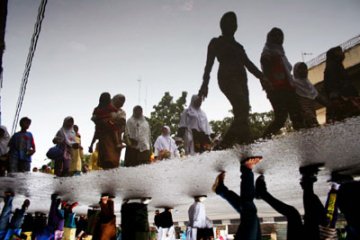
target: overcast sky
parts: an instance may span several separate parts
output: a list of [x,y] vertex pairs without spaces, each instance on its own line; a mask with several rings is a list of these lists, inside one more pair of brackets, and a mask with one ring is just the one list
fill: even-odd
[[[97,104],[100,93],[106,91],[112,94],[121,93],[126,95],[125,109],[129,118],[134,105],[139,104],[143,106],[147,116],[152,110],[152,106],[158,103],[166,90],[177,99],[186,90],[190,96],[198,91],[201,84],[206,55],[207,45],[212,38],[220,35],[219,20],[226,11],[234,11],[238,17],[238,30],[235,37],[245,48],[250,59],[260,68],[259,60],[267,32],[274,26],[282,28],[285,35],[284,47],[290,62],[294,63],[301,60],[301,52],[313,53],[304,60],[310,60],[328,49],[345,41],[359,34],[360,0],[268,0],[264,1],[248,0],[150,0],[49,0],[46,10],[45,17],[30,75],[22,111],[20,117],[27,116],[33,120],[30,130],[34,136],[38,150],[34,157],[35,165],[39,166],[44,163],[46,149],[52,146],[51,140],[62,124],[64,117],[71,115],[79,126],[83,139],[83,145],[87,149],[93,133],[94,125],[90,120],[92,110]],[[40,0],[9,0],[6,34],[6,51],[4,55],[4,83],[1,92],[2,124],[11,129],[22,76]],[[210,120],[218,120],[229,115],[230,105],[217,86],[216,72],[219,65],[215,64],[212,72],[208,98],[203,105],[203,110],[207,113]],[[270,111],[271,107],[257,79],[248,73],[251,106],[254,112]]]

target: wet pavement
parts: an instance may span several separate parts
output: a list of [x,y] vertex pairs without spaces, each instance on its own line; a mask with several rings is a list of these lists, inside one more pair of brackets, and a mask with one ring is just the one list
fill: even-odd
[[[205,194],[209,196],[205,202],[208,217],[214,220],[238,218],[238,214],[222,199],[210,190],[219,170],[226,170],[225,185],[239,194],[240,188],[239,157],[244,155],[262,155],[265,159],[255,168],[256,176],[262,172],[265,176],[269,192],[283,201],[298,208],[302,213],[302,191],[299,185],[300,175],[298,171],[299,166],[312,163],[325,162],[325,169],[319,173],[318,181],[315,185],[315,191],[324,202],[329,186],[328,180],[330,172],[334,170],[344,170],[356,174],[360,174],[360,118],[352,118],[343,123],[292,133],[285,136],[279,136],[272,140],[230,150],[205,153],[199,156],[169,160],[133,168],[122,168],[105,171],[96,171],[80,176],[64,178],[54,178],[54,176],[41,173],[14,174],[13,176],[0,178],[0,191],[10,188],[16,192],[15,207],[20,206],[25,197],[31,200],[30,212],[39,211],[47,212],[50,205],[50,194],[57,191],[64,200],[77,201],[81,204],[74,211],[85,214],[88,206],[98,203],[101,192],[109,192],[115,195],[116,213],[119,214],[121,202],[124,198],[145,197],[152,197],[149,207],[150,212],[159,207],[174,207],[173,217],[175,221],[187,221],[187,209],[193,201],[192,196]],[[256,200],[259,215],[263,217],[279,216],[266,203]],[[149,214],[151,219],[154,214]]]

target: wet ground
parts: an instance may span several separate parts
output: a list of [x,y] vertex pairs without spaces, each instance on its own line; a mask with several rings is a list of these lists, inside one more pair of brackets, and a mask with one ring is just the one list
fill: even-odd
[[[299,185],[300,174],[298,172],[299,167],[307,164],[321,162],[325,162],[325,169],[319,173],[319,179],[315,186],[315,190],[324,202],[329,186],[329,173],[334,170],[345,170],[356,174],[360,174],[360,118],[354,118],[338,124],[289,134],[285,136],[280,136],[270,141],[257,143],[246,147],[230,150],[205,153],[199,156],[164,161],[149,165],[132,168],[122,168],[106,171],[98,171],[75,177],[63,178],[54,178],[54,176],[40,173],[16,174],[11,177],[0,178],[0,191],[11,188],[16,192],[15,206],[20,206],[25,197],[31,199],[31,205],[29,211],[48,211],[50,204],[50,193],[57,192],[65,199],[81,203],[75,210],[80,213],[85,213],[88,206],[97,203],[102,192],[110,192],[116,195],[116,213],[119,214],[122,199],[137,197],[152,197],[149,207],[150,212],[156,208],[165,206],[174,207],[173,221],[187,221],[187,209],[193,201],[192,196],[205,194],[209,196],[205,202],[207,209],[207,215],[214,220],[238,218],[238,214],[222,199],[214,194],[210,189],[219,170],[226,170],[225,184],[239,194],[240,188],[239,157],[243,155],[262,155],[265,159],[254,169],[257,177],[259,172],[264,172],[269,191],[274,195],[287,203],[296,207],[302,212],[302,191]],[[274,211],[261,201],[256,201],[259,215],[263,217],[278,216]]]

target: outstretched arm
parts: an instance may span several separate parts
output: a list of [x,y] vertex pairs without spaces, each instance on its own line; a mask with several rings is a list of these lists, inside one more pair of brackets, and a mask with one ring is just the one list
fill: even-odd
[[199,91],[199,94],[197,94],[201,97],[207,97],[208,91],[208,86],[210,78],[210,74],[215,60],[216,55],[215,50],[215,43],[216,39],[212,39],[209,44],[208,47],[207,57],[206,64],[204,71],[203,78],[203,82]]
[[244,64],[248,70],[249,71],[257,78],[261,80],[264,78],[263,74],[257,67],[248,57],[244,49],[243,54],[243,58]]

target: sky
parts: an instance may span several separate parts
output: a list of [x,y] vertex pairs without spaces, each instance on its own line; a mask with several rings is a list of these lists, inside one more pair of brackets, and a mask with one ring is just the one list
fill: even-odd
[[[33,121],[29,130],[33,133],[37,146],[33,166],[40,166],[46,162],[45,152],[52,146],[52,140],[66,116],[73,116],[82,136],[83,145],[86,150],[92,138],[95,124],[90,120],[93,109],[98,103],[98,99],[101,93],[107,91],[114,95],[122,92],[126,97],[125,110],[130,118],[134,106],[139,104],[143,106],[145,115],[149,116],[153,105],[157,104],[167,90],[176,99],[181,96],[182,91],[188,91],[188,103],[192,94],[197,93],[202,81],[202,76],[206,58],[207,45],[212,38],[220,35],[219,20],[226,11],[234,11],[238,18],[238,30],[234,38],[244,46],[250,59],[259,67],[260,55],[265,42],[267,32],[274,26],[282,28],[285,35],[284,47],[291,64],[302,60],[301,52],[312,53],[304,59],[309,60],[334,46],[338,45],[359,34],[360,0],[262,0],[151,0],[49,0],[46,10],[41,33],[33,62],[22,110],[20,116],[29,116]],[[40,0],[11,0],[8,4],[8,12],[6,32],[6,49],[3,60],[4,70],[4,80],[1,95],[2,124],[11,129],[23,73]],[[217,85],[217,62],[213,68],[209,88],[209,94],[202,107],[210,120],[220,120],[230,115],[231,106]],[[257,79],[248,73],[248,83],[250,94],[250,102],[253,112],[264,112],[272,109]]]

